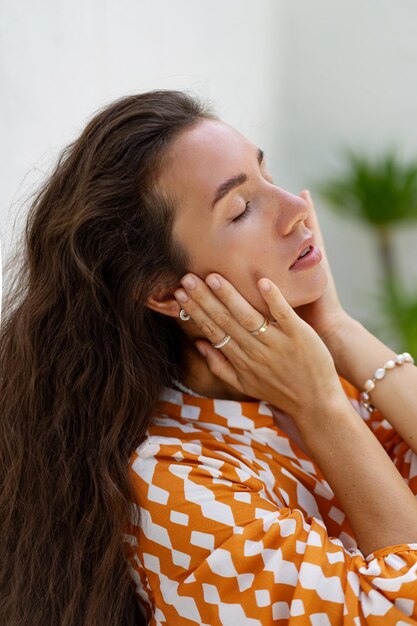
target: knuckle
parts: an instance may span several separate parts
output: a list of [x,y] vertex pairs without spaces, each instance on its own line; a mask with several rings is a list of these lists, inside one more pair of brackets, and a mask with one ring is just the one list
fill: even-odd
[[243,327],[248,329],[252,331],[252,330],[256,330],[262,323],[257,325],[257,322],[255,316],[251,313],[247,313],[240,316],[239,321],[239,322]]
[[222,311],[216,314],[214,318],[215,323],[222,328],[227,328],[230,324],[230,316],[226,313]]
[[216,333],[216,327],[214,323],[210,320],[206,320],[201,323],[200,328],[205,335],[209,337],[213,337]]
[[250,369],[249,364],[247,360],[237,355],[234,359],[234,365],[238,371],[242,372],[243,373],[247,373]]
[[247,357],[252,361],[256,360],[256,355],[255,351],[250,348],[247,348],[246,353],[247,353]]
[[200,284],[202,283],[198,282],[196,287],[192,290],[192,297],[196,299],[197,300],[204,297],[207,293],[205,289],[205,284]]
[[279,309],[279,310],[275,312],[275,320],[279,322],[280,320],[283,321],[288,320],[290,316],[290,312],[288,310],[284,309]]
[[251,360],[255,362],[259,365],[263,365],[267,363],[267,360],[264,354],[258,350],[253,350],[249,349],[247,352],[248,356]]
[[185,303],[182,303],[181,305],[188,313],[195,312],[198,308],[197,304],[190,299],[187,299],[189,300]]
[[257,355],[256,359],[258,364],[262,365],[266,365],[268,362],[268,360],[265,355],[261,352],[260,351]]

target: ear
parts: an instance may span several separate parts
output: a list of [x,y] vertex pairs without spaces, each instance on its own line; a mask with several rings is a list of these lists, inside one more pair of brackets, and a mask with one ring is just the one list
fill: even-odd
[[157,286],[152,292],[146,302],[146,306],[159,313],[173,317],[178,318],[181,308],[174,296],[174,292],[175,288],[169,287]]

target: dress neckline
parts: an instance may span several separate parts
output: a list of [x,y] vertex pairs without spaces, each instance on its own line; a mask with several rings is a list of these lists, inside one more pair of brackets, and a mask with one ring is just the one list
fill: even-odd
[[274,425],[273,414],[267,402],[263,401],[244,401],[217,399],[189,393],[173,387],[164,386],[159,398],[158,411],[159,415],[165,414],[191,421],[196,421],[245,430],[259,428],[270,427]]

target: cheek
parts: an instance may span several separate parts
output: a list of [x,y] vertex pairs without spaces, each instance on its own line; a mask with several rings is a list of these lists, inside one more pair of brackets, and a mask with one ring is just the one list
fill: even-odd
[[266,316],[270,315],[269,309],[265,301],[261,295],[257,287],[257,280],[259,280],[254,273],[250,274],[244,273],[231,272],[228,276],[224,275],[229,281],[249,304],[256,310]]
[[182,222],[177,222],[173,230],[173,238],[181,247],[186,253],[188,260],[188,270],[203,278],[205,274],[209,273],[214,260],[219,256],[217,249],[217,243],[206,224],[202,224],[202,220],[192,219],[187,220],[183,219]]
[[257,285],[258,280],[266,275],[272,277],[271,272],[261,272],[253,263],[240,261],[236,262],[232,259],[228,259],[226,254],[224,261],[214,270],[221,274],[225,279],[229,281],[241,296],[255,309],[265,316],[270,316],[269,308],[259,291]]
[[[221,241],[217,240],[205,258],[210,262],[202,267],[202,253],[197,255],[201,276],[204,277],[211,272],[217,272],[227,279],[250,304],[261,313],[265,315],[269,314],[269,310],[257,287],[257,282],[263,277],[267,277],[274,281],[280,288],[285,282],[286,262],[278,256],[278,247],[265,245],[265,238],[257,238],[253,237],[230,241],[223,247]],[[262,241],[264,245],[259,245]]]
[[229,246],[223,248],[218,241],[214,241],[212,246],[204,246],[197,247],[193,245],[190,259],[190,271],[195,273],[204,280],[208,274],[215,272],[219,274],[232,284],[235,289],[256,309],[265,315],[268,311],[266,304],[259,292],[257,288],[257,280],[269,273],[260,271],[253,261],[250,255],[244,253],[240,250],[234,250]]
[[267,234],[252,227],[249,233],[244,228],[230,226],[230,230],[212,232],[208,227],[204,229],[197,225],[192,229],[187,228],[187,233],[181,232],[181,241],[189,256],[190,261],[189,270],[195,273],[204,280],[209,273],[216,272],[220,274],[230,282],[236,289],[256,310],[265,315],[269,314],[269,310],[257,287],[258,280],[265,276],[271,279],[280,289],[292,307],[312,300],[318,297],[321,285],[310,285],[309,277],[299,275],[293,276],[288,271],[288,260],[283,258],[284,251],[275,240],[271,242]]

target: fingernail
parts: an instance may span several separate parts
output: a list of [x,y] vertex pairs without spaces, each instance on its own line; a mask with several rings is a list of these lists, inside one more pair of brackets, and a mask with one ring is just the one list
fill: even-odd
[[269,280],[265,279],[264,279],[260,281],[260,287],[262,291],[267,292],[271,290],[271,284]]
[[174,294],[177,300],[178,300],[181,302],[186,302],[188,301],[188,297],[185,291],[181,290],[177,290],[179,291],[175,291]]
[[199,352],[202,356],[206,357],[206,351],[202,346],[195,344],[195,346]]
[[220,288],[221,286],[220,282],[217,277],[211,276],[210,277],[206,279],[206,283],[214,290],[216,290]]
[[182,279],[181,282],[185,288],[192,290],[193,289],[196,287],[196,283],[195,279],[191,276],[188,275]]

